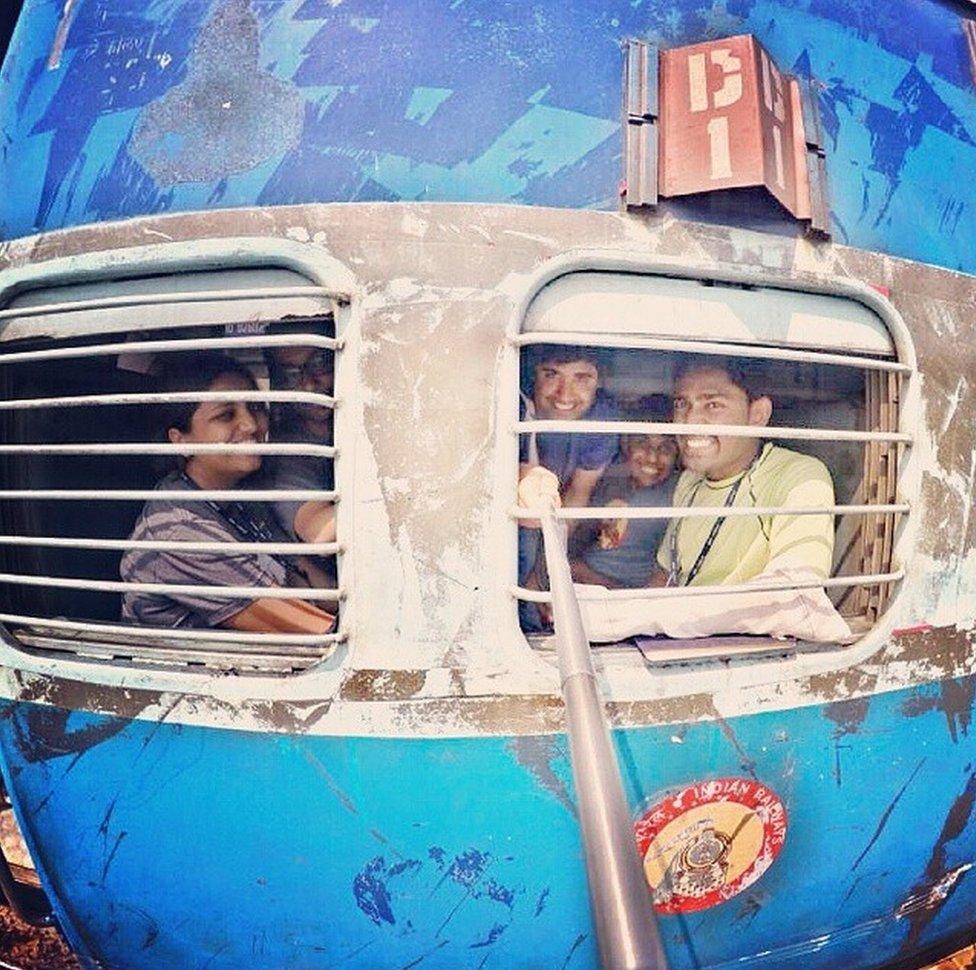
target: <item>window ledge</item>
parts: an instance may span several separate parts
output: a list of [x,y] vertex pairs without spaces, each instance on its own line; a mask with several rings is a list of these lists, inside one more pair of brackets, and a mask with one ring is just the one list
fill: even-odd
[[[622,641],[591,645],[594,656],[610,662],[640,659],[643,665],[667,665],[708,661],[720,662],[740,657],[790,657],[800,653],[813,653],[845,648],[860,638],[860,634],[841,644],[804,641],[791,638],[780,639],[766,636],[729,635],[682,639],[662,637],[637,637]],[[551,663],[556,664],[556,640],[554,635],[534,635],[527,638],[531,647]]]

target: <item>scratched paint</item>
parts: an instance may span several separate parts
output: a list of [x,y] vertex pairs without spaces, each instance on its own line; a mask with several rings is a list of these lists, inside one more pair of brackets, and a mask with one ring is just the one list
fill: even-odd
[[[649,665],[643,657],[597,656],[633,812],[661,792],[719,775],[744,774],[778,791],[786,802],[791,831],[778,861],[743,897],[701,913],[692,954],[684,926],[665,923],[665,940],[676,968],[723,963],[847,967],[932,945],[969,926],[976,906],[971,737],[974,662],[972,388],[974,280],[880,255],[885,252],[972,272],[975,236],[968,208],[973,157],[972,94],[955,11],[935,3],[917,3],[911,30],[879,4],[817,0],[805,5],[743,0],[704,4],[500,5],[471,0],[419,16],[414,4],[377,3],[365,12],[313,1],[80,5],[58,71],[45,71],[56,4],[31,4],[38,31],[23,31],[3,73],[1,177],[20,189],[0,200],[4,237],[43,233],[2,247],[0,289],[70,266],[105,271],[136,265],[131,248],[168,241],[190,253],[231,238],[217,259],[268,258],[302,266],[353,297],[347,350],[356,372],[346,414],[356,466],[352,546],[359,563],[347,607],[355,622],[350,645],[328,669],[275,682],[51,661],[0,646],[0,694],[15,700],[0,721],[4,771],[33,850],[75,945],[120,966],[186,965],[191,954],[216,966],[313,964],[466,966],[497,965],[591,966],[595,961],[555,669],[518,636],[508,593],[512,560],[497,535],[512,500],[505,338],[549,261],[580,249],[707,270],[734,265],[788,280],[844,278],[887,285],[918,356],[920,379],[906,405],[916,442],[905,486],[914,503],[902,549],[909,575],[876,632],[849,650],[749,661]],[[572,209],[614,209],[620,168],[618,39],[628,33],[674,43],[753,30],[782,65],[818,82],[831,187],[833,245],[799,240],[782,220],[760,231],[680,222],[667,207],[654,219]],[[228,67],[211,36],[224,11],[239,13],[247,62],[284,110],[269,142],[217,141],[213,158],[193,159],[170,133],[180,98]],[[516,206],[346,205],[216,212],[235,205],[406,200],[519,202]],[[186,886],[180,856],[190,844],[210,882]],[[236,913],[213,910],[214,897],[241,901]],[[107,227],[98,220],[148,216]]]
[[189,53],[186,80],[143,109],[127,151],[149,173],[160,188],[182,183],[214,183],[288,151],[299,141],[304,105],[294,86],[276,79],[258,67],[258,23],[246,0],[225,0],[202,27]]
[[617,1],[580,5],[544,0],[530,5],[472,0],[438,7],[390,0],[371,4],[368,17],[354,5],[294,0],[196,0],[151,4],[127,0],[111,4],[79,4],[57,70],[46,69],[57,16],[56,4],[27,4],[32,29],[19,31],[5,64],[0,124],[8,150],[0,161],[3,182],[20,187],[0,200],[0,225],[4,236],[153,212],[324,201],[491,201],[614,210],[622,164],[619,107],[622,37],[639,37],[667,46],[754,32],[782,67],[816,83],[825,132],[833,233],[842,242],[972,271],[976,241],[967,177],[976,167],[976,133],[966,46],[957,8],[930,0],[913,4],[910,30],[882,6],[820,2],[798,6],[778,0],[685,0],[670,4]]

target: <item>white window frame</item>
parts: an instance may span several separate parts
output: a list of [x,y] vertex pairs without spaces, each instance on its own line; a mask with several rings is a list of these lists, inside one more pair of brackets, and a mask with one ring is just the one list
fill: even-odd
[[[335,338],[318,337],[337,350],[334,399],[342,398],[347,382],[339,351],[353,322],[351,311],[355,286],[351,272],[334,258],[318,254],[312,260],[307,248],[288,239],[207,239],[126,249],[123,262],[118,252],[104,251],[0,272],[0,324],[4,319],[55,318],[65,309],[49,305],[36,312],[24,306],[10,307],[10,301],[36,291],[90,284],[107,287],[114,281],[233,271],[284,270],[302,277],[308,282],[298,293],[327,301],[334,326]],[[5,628],[0,634],[0,664],[28,672],[61,676],[110,685],[132,682],[133,675],[157,688],[184,691],[211,681],[217,669],[192,667],[177,651],[161,646],[155,649],[159,664],[148,658],[155,648],[143,646],[138,662],[106,658],[124,651],[114,642],[102,649],[95,638],[83,651],[77,642],[66,641],[60,655],[56,628],[83,631],[85,622],[38,619],[38,627],[54,632],[45,650],[23,647]],[[344,599],[337,631],[323,636],[292,634],[249,634],[236,631],[184,630],[164,632],[171,640],[259,644],[263,635],[285,648],[313,641],[328,642],[328,650],[309,667],[287,674],[298,695],[321,696],[322,690],[337,686],[340,671],[348,657],[348,641],[351,613]],[[225,348],[300,342],[289,336],[258,335],[205,338],[201,341]],[[255,669],[243,672],[243,679],[263,695],[283,680],[280,671]],[[155,294],[93,299],[89,308],[156,305]],[[160,304],[185,304],[211,301],[214,292],[198,291],[192,294],[163,294]],[[132,324],[120,329],[120,336],[143,330],[171,329],[136,315]],[[344,549],[347,524],[337,508],[336,548]],[[100,627],[124,637],[123,625],[92,623],[90,633],[97,635]],[[342,449],[341,422],[337,422],[335,446],[324,450],[337,456]],[[234,289],[232,298],[252,301],[263,294]],[[132,639],[146,641],[144,629],[132,627]],[[335,467],[337,495],[342,489],[339,461]],[[258,391],[253,394],[265,401],[278,392]],[[125,352],[138,351],[139,342],[125,343]],[[89,332],[102,338],[112,330],[97,328]],[[279,297],[289,295],[271,287],[266,296]],[[140,454],[166,448],[135,446]],[[197,320],[173,328],[207,325],[206,321]],[[313,590],[305,599],[329,599]],[[187,346],[200,341],[175,339],[175,343]],[[58,332],[57,336],[78,336],[78,331]],[[30,539],[15,537],[15,544],[30,544]],[[221,587],[220,592],[232,595],[235,589]],[[108,540],[114,549],[125,541]],[[105,588],[125,585],[104,581]],[[262,594],[278,595],[275,590],[261,590]],[[100,450],[118,452],[118,445]],[[17,337],[35,333],[31,328]],[[281,596],[296,592],[283,589]],[[269,450],[288,451],[284,446]]]
[[[914,543],[917,516],[910,515],[911,501],[919,492],[919,471],[911,447],[914,436],[908,415],[917,414],[920,389],[916,355],[908,328],[892,304],[870,285],[855,280],[835,278],[825,280],[747,268],[692,265],[679,261],[650,261],[611,253],[581,252],[554,259],[539,272],[526,289],[512,319],[501,388],[500,418],[510,430],[508,475],[517,480],[520,423],[517,403],[522,346],[535,342],[724,354],[728,356],[834,363],[898,371],[904,376],[903,399],[894,436],[908,446],[898,468],[896,504],[872,507],[871,512],[899,512],[890,562],[896,565],[889,574],[869,577],[892,582],[894,591],[885,610],[871,628],[852,643],[840,645],[797,641],[787,643],[763,637],[750,638],[733,635],[731,649],[722,648],[717,638],[673,641],[673,646],[655,646],[652,665],[684,665],[700,661],[723,662],[743,653],[751,659],[790,658],[809,652],[837,656],[844,666],[875,653],[892,627],[900,579]],[[699,340],[683,341],[666,337],[639,337],[523,329],[533,304],[552,284],[569,275],[589,273],[670,277],[709,283],[780,289],[789,292],[837,297],[860,303],[879,317],[891,338],[895,355],[891,364],[856,354],[840,354],[763,346],[766,352],[757,356],[750,345]],[[524,649],[537,653],[546,640],[529,639],[518,623],[519,588],[517,584],[518,519],[533,517],[517,506],[514,485],[510,485],[509,527],[504,545],[510,554],[504,570],[510,581],[509,624]],[[659,422],[617,422],[544,422],[549,431],[560,425],[577,432],[584,423],[594,432],[696,434],[696,426]],[[766,428],[752,432],[744,428],[709,426],[706,431],[770,438],[816,437],[797,429]],[[611,598],[654,599],[689,593],[689,587],[677,589],[608,591]],[[626,643],[592,644],[593,649],[609,657],[628,649]],[[607,518],[607,513],[559,510],[559,518]],[[671,510],[663,517],[672,518],[703,514],[715,515],[714,510]],[[700,593],[735,593],[743,587],[700,587]],[[525,600],[547,602],[549,594],[523,590]],[[836,513],[865,511],[861,504],[827,509]],[[614,517],[639,517],[641,512],[614,508]],[[850,440],[872,440],[869,432],[853,432]],[[817,587],[846,585],[833,576]],[[755,508],[732,514],[756,514]],[[826,437],[837,441],[836,435],[827,431]]]

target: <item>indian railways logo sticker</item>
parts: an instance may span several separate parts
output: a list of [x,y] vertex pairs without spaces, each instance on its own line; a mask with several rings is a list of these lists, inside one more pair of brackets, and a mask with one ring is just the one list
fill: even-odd
[[754,780],[733,777],[705,781],[680,789],[651,807],[635,824],[635,833],[656,909],[662,913],[683,913],[704,909],[730,899],[755,882],[769,868],[784,844],[787,827],[786,810],[775,792]]

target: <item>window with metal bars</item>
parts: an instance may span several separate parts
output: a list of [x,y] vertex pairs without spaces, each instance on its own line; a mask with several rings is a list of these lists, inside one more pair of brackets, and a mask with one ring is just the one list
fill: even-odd
[[[902,572],[894,555],[899,527],[909,508],[898,492],[899,471],[911,438],[900,429],[900,405],[913,369],[910,347],[899,350],[883,319],[863,302],[829,293],[804,293],[752,284],[593,271],[568,274],[546,287],[530,305],[518,342],[521,363],[520,452],[522,472],[537,463],[557,474],[563,505],[558,514],[570,527],[569,548],[584,614],[596,628],[594,640],[612,640],[600,632],[601,617],[614,616],[609,628],[661,637],[658,624],[643,632],[626,622],[627,613],[649,615],[649,604],[661,611],[722,604],[732,618],[743,598],[822,589],[854,637],[868,630],[886,608]],[[831,482],[815,503],[766,505],[750,496],[752,473],[743,474],[744,489],[718,508],[689,499],[697,486],[692,442],[707,448],[711,442],[757,442],[752,468],[768,454],[787,455],[783,448],[815,460],[808,468],[826,468]],[[826,523],[832,551],[819,575],[761,574],[722,579],[722,542],[734,540],[724,522],[753,520],[763,533],[805,518]],[[716,425],[672,411],[675,374],[715,360],[729,362],[738,374],[746,370],[773,407],[768,426]],[[545,632],[548,595],[530,508],[520,507],[518,601],[524,631]],[[642,435],[686,444],[673,450],[675,471],[652,489],[631,456]],[[570,374],[574,355],[596,373],[596,393],[565,391],[559,415],[557,395],[546,405],[541,368]],[[701,564],[703,583],[668,566],[679,560],[673,533],[697,518]],[[739,620],[690,636],[741,635],[763,625]],[[634,541],[615,563],[621,533]]]
[[[333,426],[335,364],[340,357],[330,293],[289,270],[252,269],[76,284],[24,293],[0,311],[0,618],[10,641],[27,651],[125,664],[210,667],[231,672],[287,672],[306,668],[329,654],[340,640],[341,548],[334,535],[336,454]],[[207,361],[234,374],[209,386],[199,373]],[[254,603],[268,609],[247,624],[238,621]],[[204,419],[229,431],[199,433]],[[179,369],[192,377],[187,385],[171,380]]]

